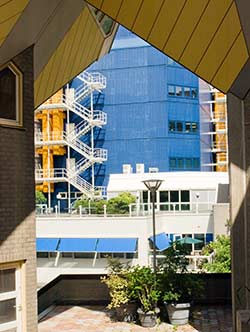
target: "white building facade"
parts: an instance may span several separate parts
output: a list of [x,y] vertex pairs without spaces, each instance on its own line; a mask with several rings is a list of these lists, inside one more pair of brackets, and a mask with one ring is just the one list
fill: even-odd
[[151,179],[161,179],[163,182],[157,193],[156,206],[156,232],[158,243],[156,240],[157,254],[161,255],[163,250],[167,248],[170,243],[182,237],[191,237],[202,242],[190,245],[191,254],[199,253],[203,246],[212,241],[218,234],[224,234],[228,232],[229,217],[228,194],[228,177],[227,173],[182,172],[170,173],[149,173],[117,174],[111,175],[108,187],[108,198],[114,197],[123,192],[130,192],[136,196],[136,203],[131,205],[128,215],[116,216],[83,214],[83,211],[75,211],[75,214],[68,215],[56,214],[37,216],[38,282],[41,286],[61,274],[98,274],[106,272],[105,268],[107,264],[106,255],[119,258],[123,261],[128,261],[133,264],[150,265],[152,258],[152,240],[152,219],[150,195],[141,181]]

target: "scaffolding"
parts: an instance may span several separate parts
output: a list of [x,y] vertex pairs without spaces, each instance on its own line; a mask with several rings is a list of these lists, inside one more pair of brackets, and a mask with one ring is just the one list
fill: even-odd
[[206,129],[201,131],[201,142],[204,144],[201,144],[201,153],[209,153],[211,156],[211,161],[202,164],[202,167],[210,167],[212,171],[223,172],[227,172],[228,168],[228,150],[227,127],[227,117],[226,96],[218,90],[207,84],[207,89],[200,89],[201,99],[200,105],[201,113],[201,121],[206,122]]
[[[83,195],[90,199],[95,199],[102,198],[105,194],[105,187],[99,186],[95,186],[95,176],[94,168],[96,163],[104,163],[107,159],[107,149],[95,148],[94,135],[94,128],[104,126],[107,122],[107,114],[100,110],[94,110],[93,94],[96,91],[100,92],[106,88],[106,79],[101,73],[89,73],[85,71],[76,77],[81,82],[76,89],[67,87],[60,90],[42,105],[35,110],[35,170],[36,190],[41,191],[48,195],[48,208],[51,209],[51,195],[55,192],[55,183],[66,182],[68,190],[67,194],[68,202],[68,210],[70,210],[71,204],[71,193],[72,185],[78,192],[80,197]],[[55,156],[65,156],[66,162],[64,166],[59,168],[55,167]],[[81,174],[91,167],[91,182],[86,181]],[[83,139],[86,134],[90,134],[90,144],[83,143]],[[82,105],[85,98],[90,98],[90,104],[88,108]],[[77,121],[69,122],[73,115],[76,117]],[[73,158],[73,151],[81,158]]]

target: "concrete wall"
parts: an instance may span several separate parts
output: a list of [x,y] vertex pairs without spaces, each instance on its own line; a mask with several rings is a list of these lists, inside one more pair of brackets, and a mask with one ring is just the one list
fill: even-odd
[[[40,313],[53,304],[107,304],[109,301],[109,297],[108,290],[105,284],[101,283],[100,280],[101,275],[61,275],[50,283],[38,291],[38,312]],[[204,296],[198,297],[195,300],[196,303],[207,304],[215,304],[219,303],[222,304],[231,303],[231,274],[202,274],[198,276],[204,281]]]
[[228,235],[229,233],[230,218],[229,215],[229,204],[218,204],[214,205],[214,236],[220,235],[223,234]]
[[5,263],[16,262],[23,263],[22,274],[22,288],[23,292],[22,311],[24,331],[37,331],[36,304],[36,267],[35,244],[34,185],[34,147],[33,128],[34,124],[33,79],[33,48],[31,47],[21,53],[13,59],[14,64],[23,72],[23,127],[16,128],[0,125],[0,180],[1,184],[0,189],[0,266]]
[[[132,217],[109,217],[105,218],[101,216],[99,217],[87,217],[66,218],[60,217],[56,218],[50,217],[45,217],[37,218],[37,237],[133,237],[144,238],[152,235],[152,216]],[[197,214],[183,213],[168,215],[170,214],[156,214],[156,233],[166,232],[167,233],[213,233],[213,217],[212,213]]]

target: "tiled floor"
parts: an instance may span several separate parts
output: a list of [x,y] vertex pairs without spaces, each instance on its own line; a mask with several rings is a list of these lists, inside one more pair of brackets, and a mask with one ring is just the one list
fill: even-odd
[[232,332],[232,327],[231,308],[219,306],[217,307],[207,307],[195,308],[190,324],[173,328],[170,324],[163,322],[153,328],[143,328],[136,324],[111,321],[109,312],[104,306],[57,306],[54,310],[48,313],[39,323],[38,328],[39,332],[120,332],[147,332],[151,331],[160,332],[218,332]]

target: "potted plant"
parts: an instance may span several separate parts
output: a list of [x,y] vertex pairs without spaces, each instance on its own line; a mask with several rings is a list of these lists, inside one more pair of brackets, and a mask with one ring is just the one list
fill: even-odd
[[152,327],[156,325],[157,319],[157,315],[160,311],[158,307],[157,308],[157,303],[160,297],[161,293],[158,286],[159,286],[158,279],[154,273],[151,268],[143,266],[135,266],[129,271],[128,275],[128,279],[130,290],[131,297],[138,300],[140,306],[138,310],[139,318],[140,322],[143,327]]
[[167,273],[167,275],[162,278],[165,279],[165,288],[162,298],[166,307],[171,324],[176,325],[183,325],[188,323],[191,304],[194,296],[198,293],[202,292],[202,283],[195,274],[181,273],[171,274]]
[[117,320],[130,322],[136,320],[136,313],[137,305],[133,299],[131,288],[129,282],[128,276],[130,268],[128,265],[123,264],[117,259],[108,258],[108,275],[101,278],[101,282],[105,283],[109,289],[110,301],[108,308],[115,310]]
[[187,268],[188,262],[185,257],[186,251],[186,247],[180,244],[175,244],[165,252],[165,256],[166,258],[161,267],[161,273],[159,274],[160,282],[160,288],[162,292],[162,299],[167,309],[170,323],[174,325],[183,325],[188,323],[191,303],[195,295],[201,293],[203,289],[202,281],[199,279],[197,275],[187,273]]

